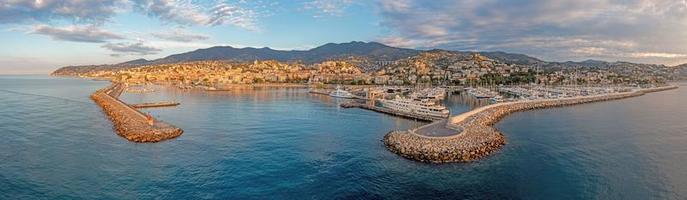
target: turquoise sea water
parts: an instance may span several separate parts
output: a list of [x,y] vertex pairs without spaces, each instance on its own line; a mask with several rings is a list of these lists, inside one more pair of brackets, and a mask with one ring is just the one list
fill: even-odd
[[[687,105],[687,87],[628,99],[575,106],[531,111],[513,114],[496,125],[507,137],[508,144],[496,154],[478,162],[435,165],[406,160],[386,150],[380,140],[386,132],[395,129],[406,129],[423,123],[358,109],[341,109],[336,106],[339,101],[325,96],[313,95],[302,89],[267,89],[212,93],[188,92],[169,89],[147,94],[126,94],[121,98],[130,103],[164,100],[180,101],[181,105],[175,108],[150,109],[145,111],[186,130],[180,138],[153,144],[140,144],[129,142],[113,133],[111,123],[88,97],[91,92],[108,84],[100,81],[42,76],[0,76],[0,199],[196,199],[200,198],[243,199],[462,199],[687,199]],[[448,101],[454,114],[466,111],[478,103],[465,104],[458,95]]]

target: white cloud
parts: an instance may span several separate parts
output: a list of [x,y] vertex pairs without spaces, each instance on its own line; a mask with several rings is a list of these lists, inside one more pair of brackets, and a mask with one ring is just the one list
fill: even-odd
[[64,19],[76,22],[101,23],[112,17],[121,6],[125,4],[126,0],[89,0],[87,1],[81,0],[7,0],[0,2],[0,23],[19,23],[29,21],[47,21],[57,19]]
[[385,37],[380,39],[381,43],[395,47],[399,47],[410,48],[417,47],[421,45],[426,44],[427,41],[423,41],[415,40],[407,38],[395,36],[388,36],[390,37]]
[[658,52],[641,52],[639,53],[634,53],[630,54],[631,57],[642,58],[652,57],[659,58],[687,58],[687,54],[668,53]]
[[381,20],[380,24],[390,30],[392,36],[384,36],[379,40],[407,46],[422,48],[445,48],[459,50],[483,50],[490,51],[499,50],[529,54],[549,60],[560,60],[577,59],[586,56],[611,60],[633,59],[642,62],[641,58],[657,58],[652,60],[665,63],[673,62],[679,56],[668,54],[638,54],[634,52],[687,52],[687,4],[684,0],[632,0],[628,1],[606,0],[561,0],[557,1],[537,0],[510,1],[506,0],[437,0],[433,1],[413,0],[379,0],[378,5]]
[[304,8],[307,10],[311,10],[315,12],[315,17],[332,16],[340,16],[344,14],[346,9],[354,3],[354,0],[311,0],[304,3]]
[[145,13],[150,16],[158,18],[163,21],[172,22],[183,25],[200,25],[205,26],[232,25],[249,30],[257,30],[256,25],[256,14],[250,9],[244,8],[239,6],[226,3],[212,3],[210,6],[183,0],[134,0],[134,8],[139,11]]
[[185,42],[190,42],[202,40],[207,40],[209,37],[206,35],[202,34],[192,33],[185,31],[182,29],[175,29],[171,30],[168,30],[150,34],[157,38],[170,41]]
[[391,12],[404,12],[408,11],[411,6],[409,0],[382,0],[381,2],[380,0],[381,7],[383,10]]
[[574,53],[580,54],[582,56],[604,56],[609,54],[608,50],[606,48],[598,47],[581,47],[579,48],[575,48],[571,50]]
[[190,42],[169,41],[150,41],[145,43],[149,45],[149,46],[160,49],[165,49],[186,48],[206,48],[214,46],[216,46],[217,45],[208,43]]
[[243,7],[241,3],[231,4],[217,0],[212,2],[187,0],[12,0],[8,1],[0,1],[0,24],[23,23],[31,23],[36,22],[47,23],[64,20],[80,24],[88,24],[101,25],[109,20],[118,13],[133,10],[158,19],[165,22],[186,25],[214,26],[223,25],[231,25],[248,30],[257,30],[256,20],[258,15],[254,10],[247,7]]
[[256,15],[254,11],[249,9],[242,8],[238,6],[222,3],[211,9],[210,19],[206,24],[213,25],[219,25],[228,24],[243,28],[248,30],[257,31],[258,29],[256,25]]
[[102,43],[111,40],[120,39],[124,39],[124,37],[106,30],[100,29],[99,27],[90,25],[84,26],[79,26],[75,25],[63,27],[52,27],[45,25],[35,25],[30,33],[37,34],[46,35],[50,37],[55,40],[71,41],[76,42],[98,43]]
[[110,54],[113,56],[130,55],[150,55],[155,54],[161,51],[162,50],[151,46],[149,46],[140,41],[139,42],[133,43],[108,43],[104,45],[102,45],[103,48],[108,49],[114,52],[116,53],[114,54]]

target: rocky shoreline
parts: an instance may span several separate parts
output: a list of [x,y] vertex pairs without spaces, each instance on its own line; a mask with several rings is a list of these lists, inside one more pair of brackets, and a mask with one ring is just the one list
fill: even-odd
[[117,99],[118,95],[112,96],[111,91],[119,86],[115,84],[108,87],[97,91],[90,96],[103,110],[108,117],[113,123],[116,133],[121,136],[132,142],[146,143],[157,142],[178,137],[183,133],[183,130],[174,126],[157,120],[144,114],[121,101]]
[[661,87],[637,90],[630,92],[572,98],[501,103],[480,108],[451,118],[446,125],[448,128],[459,127],[454,129],[463,131],[451,136],[434,137],[417,134],[414,129],[403,131],[391,131],[384,136],[383,143],[390,151],[406,158],[418,161],[436,163],[459,162],[468,162],[483,158],[499,150],[506,142],[505,136],[491,126],[510,113],[528,110],[572,105],[640,96],[647,93],[674,89],[678,86]]

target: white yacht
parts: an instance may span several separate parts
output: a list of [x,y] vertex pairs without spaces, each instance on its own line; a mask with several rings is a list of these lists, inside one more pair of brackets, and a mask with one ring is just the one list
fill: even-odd
[[415,99],[396,96],[396,98],[392,100],[388,100],[384,99],[379,100],[383,107],[391,109],[399,112],[433,117],[440,118],[445,118],[449,117],[450,113],[448,109],[441,105],[436,104],[435,102],[428,99]]
[[330,92],[329,95],[330,96],[340,98],[354,98],[353,94],[345,90],[341,89],[341,87],[339,86],[337,86],[335,91]]

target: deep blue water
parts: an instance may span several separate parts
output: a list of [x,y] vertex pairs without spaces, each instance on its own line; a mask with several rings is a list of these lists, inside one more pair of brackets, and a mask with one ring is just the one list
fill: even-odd
[[[113,133],[111,123],[88,97],[91,92],[108,84],[107,82],[43,76],[0,76],[0,199],[195,199],[199,198],[264,199],[463,199],[687,199],[687,105],[687,89],[672,90],[629,99],[517,113],[507,117],[496,126],[507,136],[508,144],[496,154],[478,162],[436,165],[410,161],[388,152],[379,140],[391,129],[406,129],[423,123],[358,109],[339,109],[337,101],[325,96],[311,95],[301,89],[268,89],[213,93],[187,92],[169,89],[147,94],[124,94],[123,99],[131,103],[161,100],[174,100],[182,103],[179,107],[146,110],[161,119],[183,128],[186,132],[179,138],[155,144],[140,144],[129,142]],[[448,101],[454,114],[466,111],[477,103],[457,104],[458,95]]]

